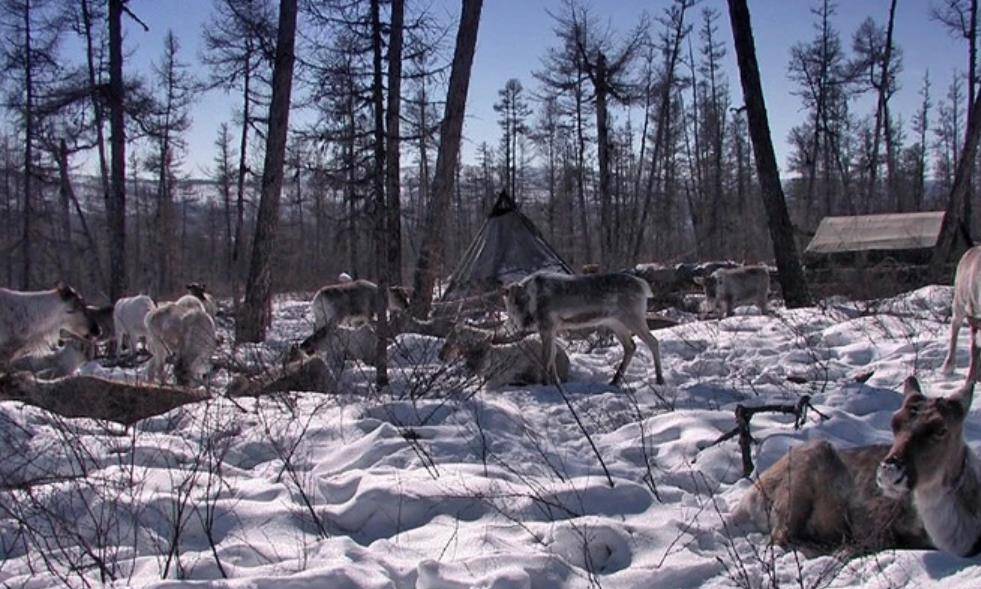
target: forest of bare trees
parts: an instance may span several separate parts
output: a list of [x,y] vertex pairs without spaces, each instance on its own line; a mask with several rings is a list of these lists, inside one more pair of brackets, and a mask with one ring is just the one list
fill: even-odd
[[[79,285],[94,301],[142,291],[166,298],[194,279],[241,301],[239,338],[262,338],[272,292],[313,289],[341,273],[416,287],[415,310],[425,312],[436,283],[448,275],[501,189],[509,191],[573,267],[592,262],[613,270],[642,262],[725,258],[774,261],[785,276],[823,216],[948,209],[947,232],[970,232],[980,212],[973,206],[976,102],[977,0],[932,0],[923,10],[924,28],[964,43],[950,87],[936,87],[933,73],[914,76],[904,70],[903,35],[896,33],[896,1],[868,4],[869,17],[853,30],[840,29],[834,0],[811,1],[812,34],[786,51],[784,81],[801,113],[787,138],[771,137],[761,93],[757,56],[744,55],[740,40],[752,42],[747,2],[711,3],[683,0],[655,4],[629,28],[614,27],[603,4],[564,0],[551,7],[547,49],[530,64],[519,64],[494,96],[469,92],[482,1],[464,0],[449,18],[423,4],[401,0],[214,0],[202,30],[169,31],[151,69],[139,72],[127,62],[127,49],[156,24],[140,15],[140,3],[123,0],[1,0],[3,120],[0,138],[0,284],[25,289],[48,287],[60,279]],[[219,124],[211,161],[187,162],[194,100],[208,92],[226,92],[230,106],[227,119]],[[466,136],[467,105],[492,104],[500,134],[495,137]],[[901,87],[918,89],[918,106],[902,113],[892,100]],[[771,144],[786,139],[790,154],[779,173]],[[202,41],[198,55],[182,49],[190,35]],[[207,177],[191,176],[189,163],[209,170]],[[473,144],[473,156],[464,157],[463,143]]]

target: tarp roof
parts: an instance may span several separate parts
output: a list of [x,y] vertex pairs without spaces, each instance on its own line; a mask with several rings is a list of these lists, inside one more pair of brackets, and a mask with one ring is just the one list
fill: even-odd
[[807,254],[827,254],[866,251],[912,250],[930,248],[936,246],[945,212],[927,212],[827,217],[821,221],[814,236],[804,252]]
[[446,301],[475,296],[496,290],[501,286],[517,281],[539,270],[546,270],[569,274],[574,273],[562,258],[547,242],[531,221],[518,210],[510,196],[502,192],[488,217],[472,241],[458,264],[442,297]]

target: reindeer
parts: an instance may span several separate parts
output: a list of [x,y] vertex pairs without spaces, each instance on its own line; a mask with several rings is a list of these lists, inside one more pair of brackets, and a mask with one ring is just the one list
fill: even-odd
[[731,523],[751,523],[757,528],[771,531],[774,541],[781,546],[796,545],[819,553],[842,547],[862,552],[896,548],[935,548],[969,558],[981,553],[981,462],[963,440],[963,424],[973,397],[974,374],[955,394],[945,398],[927,398],[914,376],[905,380],[903,405],[892,417],[893,444],[868,446],[841,450],[822,440],[792,450],[766,471],[733,512]]
[[535,329],[539,331],[544,351],[544,364],[554,383],[560,383],[555,364],[556,346],[555,341],[556,333],[563,330],[604,327],[611,329],[624,348],[624,356],[610,384],[615,385],[619,383],[636,349],[632,336],[637,334],[648,347],[654,359],[657,384],[664,384],[658,340],[649,331],[646,322],[647,299],[652,297],[652,290],[643,279],[623,273],[574,276],[545,272],[539,272],[504,288],[503,294],[507,311],[513,325],[520,332]]
[[136,343],[141,337],[146,343],[147,335],[147,329],[145,323],[145,318],[156,306],[153,300],[144,294],[121,298],[116,301],[113,311],[113,322],[116,341],[115,352],[118,359],[127,348],[131,353],[136,353]]
[[17,291],[0,288],[0,368],[22,355],[56,341],[62,329],[83,339],[93,339],[99,336],[100,329],[81,296],[69,286],[59,284],[55,289],[43,291]]
[[963,426],[973,399],[974,385],[978,378],[978,349],[972,337],[971,362],[968,379],[955,393],[947,397],[927,398],[915,378],[907,379],[902,407],[892,418],[894,442],[877,469],[876,480],[884,495],[896,498],[912,497],[912,502],[933,545],[943,551],[964,557],[974,557],[981,554],[981,461],[963,439]]
[[[144,320],[147,334],[147,348],[153,356],[148,367],[148,377],[152,380],[163,380],[165,363],[169,360],[174,362],[174,374],[176,382],[182,386],[190,383],[203,384],[207,375],[211,369],[211,356],[217,346],[214,321],[196,298],[187,295],[176,302],[161,304],[147,314]],[[189,298],[193,301],[183,301]]]
[[[360,326],[367,323],[375,316],[374,307],[378,289],[377,285],[367,280],[360,279],[322,287],[316,294],[311,302],[311,306],[315,321],[315,330],[328,325]],[[387,309],[402,311],[408,310],[408,297],[403,287],[390,287],[387,299]]]
[[15,370],[28,371],[34,373],[36,377],[43,379],[50,379],[59,378],[71,375],[90,359],[90,349],[93,344],[90,340],[81,339],[69,332],[61,330],[59,341],[59,345],[51,347],[47,353],[33,353],[22,355],[12,362],[11,367]]
[[217,303],[213,296],[206,290],[206,284],[193,282],[185,285],[188,292],[201,302],[206,312],[214,319],[217,315],[218,309]]
[[763,315],[767,314],[767,298],[770,284],[769,271],[765,266],[746,266],[734,268],[720,268],[705,276],[692,278],[694,282],[702,286],[705,294],[705,309],[709,312],[715,311],[724,317],[729,317],[737,306],[748,304],[755,304]]
[[[486,382],[488,388],[497,388],[508,385],[548,384],[550,375],[542,361],[544,354],[540,337],[536,333],[519,340],[512,337],[501,337],[493,331],[472,327],[460,322],[450,331],[438,357],[445,362],[456,362],[462,360],[466,368]],[[559,348],[556,353],[555,368],[560,379],[567,379],[571,362],[565,351]]]
[[972,347],[978,331],[981,326],[981,246],[975,246],[966,251],[959,261],[955,274],[949,347],[947,356],[941,370],[944,375],[951,375],[954,371],[956,360],[956,351],[958,335],[962,323],[966,318],[969,323]]

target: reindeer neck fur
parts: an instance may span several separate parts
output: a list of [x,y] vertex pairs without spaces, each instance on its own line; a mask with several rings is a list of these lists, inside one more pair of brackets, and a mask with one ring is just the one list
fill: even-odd
[[65,304],[57,290],[43,291],[17,292],[0,288],[0,344],[16,343],[19,350],[12,352],[16,355],[37,349],[56,340],[62,323]]
[[969,447],[962,445],[962,458],[956,458],[944,472],[927,482],[917,485],[913,492],[914,503],[926,530],[937,548],[960,556],[973,556],[981,552],[981,461]]

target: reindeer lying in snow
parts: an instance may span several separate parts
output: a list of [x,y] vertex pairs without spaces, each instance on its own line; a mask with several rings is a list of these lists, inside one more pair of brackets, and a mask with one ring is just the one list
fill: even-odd
[[59,333],[62,329],[84,339],[92,339],[99,336],[100,330],[97,322],[91,317],[82,297],[69,286],[60,285],[54,289],[46,291],[17,291],[0,288],[0,368],[19,356],[57,340]]
[[[550,379],[543,362],[544,353],[540,337],[536,334],[520,339],[500,340],[496,343],[494,331],[485,330],[458,323],[449,333],[439,355],[440,359],[445,362],[453,362],[463,359],[466,367],[486,382],[489,389],[509,385],[548,384]],[[559,378],[563,380],[568,378],[570,362],[566,353],[560,347],[555,354],[555,368]]]
[[615,385],[619,383],[636,349],[632,336],[637,334],[648,347],[654,359],[657,384],[664,384],[658,340],[648,330],[646,322],[647,299],[653,295],[650,287],[643,279],[627,274],[620,273],[577,276],[539,272],[505,288],[504,293],[505,305],[511,321],[518,331],[538,330],[543,344],[544,364],[554,382],[561,382],[556,369],[556,333],[564,330],[603,327],[611,329],[624,348],[624,356],[610,383]]
[[[369,281],[360,279],[322,287],[316,294],[311,303],[316,329],[329,325],[359,326],[369,322],[375,315],[374,309],[378,286]],[[408,307],[408,297],[403,287],[391,287],[388,292],[387,305],[388,310],[405,311]]]
[[66,331],[62,330],[60,337],[60,345],[43,354],[33,353],[21,356],[14,360],[11,365],[13,369],[27,371],[42,379],[53,379],[68,376],[75,373],[84,363],[90,359],[90,348],[92,344],[89,340],[83,340]]
[[904,384],[904,402],[892,419],[893,446],[878,445],[838,450],[826,442],[814,442],[792,450],[761,475],[757,484],[745,496],[732,515],[732,523],[750,522],[763,531],[770,530],[776,544],[809,547],[824,552],[843,546],[863,552],[894,548],[936,548],[968,558],[981,553],[981,462],[963,440],[963,424],[973,398],[973,375],[958,392],[946,398],[926,398],[915,378],[909,377]]
[[960,259],[955,274],[949,347],[948,353],[942,368],[942,373],[949,375],[953,373],[955,366],[957,341],[961,324],[966,318],[969,324],[972,346],[974,346],[978,331],[981,326],[981,246],[976,246],[969,249]]

